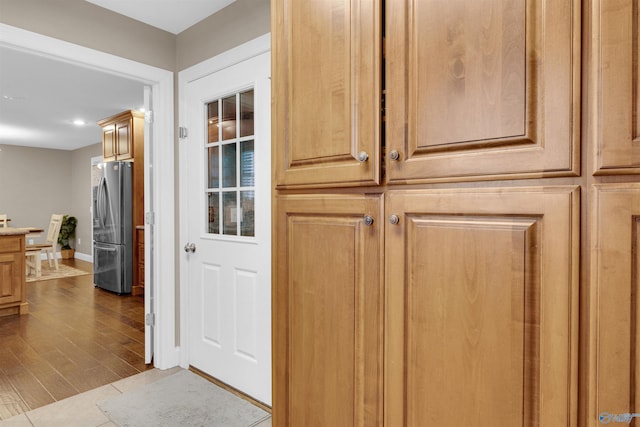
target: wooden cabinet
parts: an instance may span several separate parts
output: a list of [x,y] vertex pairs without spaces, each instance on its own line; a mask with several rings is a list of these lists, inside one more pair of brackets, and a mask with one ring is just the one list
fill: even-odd
[[144,113],[132,110],[101,120],[98,123],[103,129],[103,155],[104,161],[125,160],[129,160],[134,159],[136,153],[135,149],[137,144],[144,145]]
[[[333,200],[351,200],[350,218],[373,216],[369,230],[385,235],[377,253],[368,253],[368,266],[383,260],[383,325],[365,346],[384,341],[383,369],[376,373],[385,394],[367,402],[362,385],[349,399],[340,397],[349,425],[421,426],[502,425],[597,427],[601,416],[640,412],[638,287],[640,195],[639,38],[640,11],[635,0],[537,0],[440,2],[429,0],[386,1],[384,5],[354,1],[299,2],[276,0],[272,2],[274,211],[274,341],[274,426],[341,424],[331,418],[321,419],[328,401],[339,393],[329,379],[339,370],[318,363],[304,344],[290,342],[292,334],[335,326],[347,308],[334,312],[329,299],[320,297],[319,284],[341,283],[340,289],[358,289],[358,275],[334,274],[328,266],[356,260],[369,246],[361,242],[359,252],[345,244],[345,236],[328,230],[345,219]],[[324,218],[304,232],[290,228],[306,215]],[[374,193],[384,207],[384,216],[360,203]],[[368,418],[353,416],[354,402],[363,402]],[[334,335],[345,347],[353,346],[354,335]],[[307,292],[303,313],[297,310],[300,288]],[[321,268],[313,269],[310,253],[322,258]],[[359,310],[358,299],[344,299],[354,313]],[[314,385],[305,386],[312,369]]]
[[145,251],[144,230],[144,226],[137,226],[135,231],[136,239],[136,252],[137,264],[134,264],[134,283],[132,287],[132,295],[144,295],[145,275]]
[[382,228],[364,223],[364,215],[382,218],[381,195],[333,196],[284,196],[278,200],[277,221],[281,228],[274,238],[276,257],[280,262],[274,265],[274,344],[275,358],[273,406],[274,426],[374,426],[382,423],[382,360],[383,344],[382,327],[383,303],[382,280]]
[[377,184],[380,178],[380,108],[381,70],[380,65],[381,9],[379,0],[333,1],[304,2],[288,0],[272,1],[273,31],[273,56],[278,59],[272,62],[273,81],[278,81],[272,91],[278,102],[273,104],[273,138],[277,142],[274,153],[276,181],[280,187],[291,186],[331,187],[340,185],[357,186]]
[[599,184],[593,189],[591,248],[591,274],[590,299],[592,301],[589,320],[590,331],[589,366],[589,414],[590,426],[597,426],[600,413],[614,414],[637,413],[640,406],[640,378],[636,375],[640,370],[640,250],[640,183],[627,183],[623,184]]
[[25,236],[23,232],[22,234],[0,234],[0,316],[17,313],[22,314],[28,313],[28,303],[26,302],[25,251]]
[[613,174],[640,174],[640,94],[637,89],[640,82],[639,66],[640,54],[640,45],[638,41],[638,3],[633,0],[592,0],[591,26],[593,37],[591,75],[591,120],[594,144],[592,151],[594,155],[593,172],[598,175]]
[[386,196],[386,216],[397,215],[398,224],[385,224],[386,318],[385,391],[385,426],[573,426],[577,409],[577,384],[579,215],[579,193],[575,187],[391,191]]
[[485,0],[460,2],[408,1],[401,4],[389,2],[386,11],[386,166],[389,182],[449,181],[577,175],[579,171],[580,113],[580,0],[554,0],[516,1]]
[[138,283],[145,278],[143,273],[141,279],[140,270],[144,271],[144,260],[140,261],[138,253],[139,237],[135,227],[144,226],[144,113],[133,110],[129,110],[101,120],[97,123],[102,127],[103,135],[103,161],[128,161],[133,162],[132,182],[132,190],[133,246],[133,288],[132,293],[137,294],[142,293],[144,288]]

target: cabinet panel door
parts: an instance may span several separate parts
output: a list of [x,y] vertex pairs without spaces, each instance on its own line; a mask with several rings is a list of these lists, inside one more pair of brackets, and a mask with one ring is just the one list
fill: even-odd
[[117,160],[127,160],[133,158],[133,151],[131,146],[132,142],[132,136],[131,132],[132,126],[132,119],[121,121],[116,123],[116,138]]
[[594,100],[591,113],[592,117],[595,154],[594,170],[596,174],[640,173],[640,93],[638,89],[640,74],[640,43],[638,23],[639,13],[638,2],[633,0],[593,0],[592,23],[593,41],[592,52],[593,60],[591,93]]
[[588,425],[594,427],[605,422],[624,422],[606,418],[610,416],[639,412],[640,406],[640,323],[640,184],[631,184],[606,184],[596,186],[592,203],[591,254],[591,287],[589,315],[590,323],[590,365]]
[[[274,158],[276,162],[276,182],[281,188],[299,186],[314,187],[371,185],[379,182],[380,146],[380,60],[381,21],[379,0],[339,0],[307,1],[277,0],[272,2],[273,56],[272,67],[273,91],[273,130]],[[357,160],[361,152],[363,157],[364,161]]]
[[[572,176],[579,174],[580,86],[580,0],[553,0],[405,1],[403,7],[392,0],[388,0],[386,12],[386,77],[387,169],[390,182],[449,181],[550,176]],[[388,154],[394,149],[400,156],[395,160]]]
[[[19,302],[23,300],[22,289],[22,284],[25,279],[25,274],[24,251],[17,253],[10,253],[0,254],[0,305],[7,303]],[[18,237],[24,239],[23,235]]]
[[103,127],[103,160],[108,161],[115,160],[116,156],[116,136],[115,125],[114,124]]
[[402,191],[388,193],[385,213],[399,216],[398,225],[386,225],[386,298],[385,421],[388,426],[577,426],[577,317],[579,237],[579,192],[571,186],[522,189]]
[[[356,426],[365,427],[382,425],[382,231],[381,195],[317,196],[285,196],[277,198],[277,227],[275,233],[273,300],[274,372],[273,426]],[[375,222],[368,226],[364,220],[364,215],[371,215]]]

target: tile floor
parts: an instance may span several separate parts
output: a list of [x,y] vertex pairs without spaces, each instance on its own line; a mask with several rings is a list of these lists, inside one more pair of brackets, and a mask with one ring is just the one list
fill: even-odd
[[[0,427],[118,427],[101,412],[97,405],[98,402],[132,389],[151,383],[174,373],[182,368],[173,368],[168,370],[152,369],[141,373],[83,393],[27,412],[0,422]],[[248,427],[271,427],[271,417],[258,423]]]

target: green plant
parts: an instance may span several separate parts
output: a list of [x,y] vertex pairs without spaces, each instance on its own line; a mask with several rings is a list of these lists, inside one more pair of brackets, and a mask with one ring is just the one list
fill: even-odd
[[62,221],[60,231],[58,238],[58,242],[61,246],[61,249],[71,249],[71,246],[69,244],[71,239],[75,238],[75,233],[77,222],[77,220],[74,216],[64,215]]

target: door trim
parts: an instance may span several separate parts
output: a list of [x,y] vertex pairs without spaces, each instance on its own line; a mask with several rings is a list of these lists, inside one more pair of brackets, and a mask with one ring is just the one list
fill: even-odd
[[[91,68],[142,82],[151,86],[154,95],[153,158],[145,159],[145,176],[150,176],[154,182],[153,206],[145,206],[145,212],[155,212],[153,274],[156,280],[152,285],[156,289],[153,312],[158,313],[154,337],[154,366],[161,369],[166,369],[177,365],[180,351],[175,342],[176,317],[175,278],[175,209],[174,194],[175,178],[173,149],[174,145],[173,72],[29,31],[0,23],[0,45],[68,62],[83,67]],[[145,182],[145,191],[149,190]]]
[[[183,119],[187,114],[186,84],[259,55],[270,51],[271,40],[270,33],[268,33],[179,72],[178,77],[179,83],[178,87],[179,97],[179,121],[182,126]],[[189,329],[188,308],[188,259],[185,253],[180,251],[180,283],[184,286],[180,286],[180,335],[181,339],[180,366],[184,368],[189,368],[189,354],[188,333]],[[179,141],[179,171],[180,213],[179,236],[188,236],[187,210],[188,202],[188,191],[186,171],[188,170],[187,155],[185,144],[189,143],[188,139]],[[185,243],[180,240],[178,247]]]

